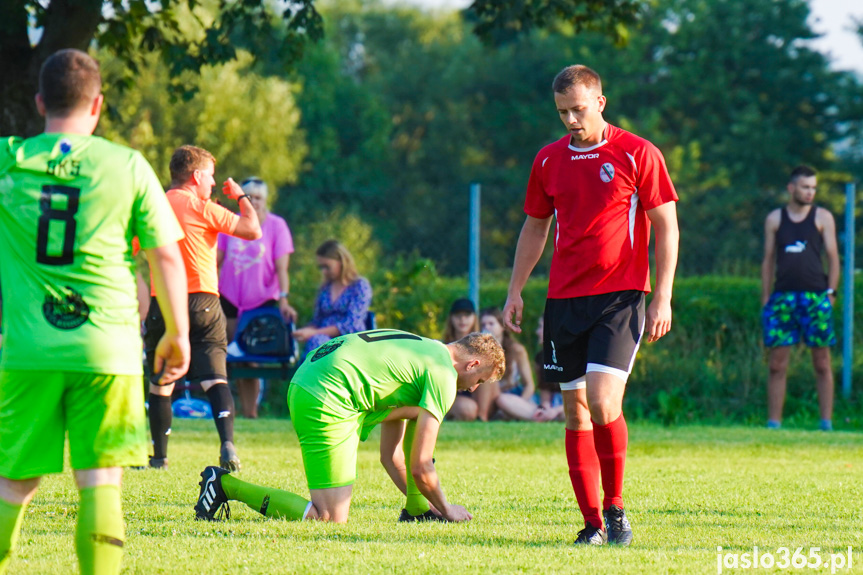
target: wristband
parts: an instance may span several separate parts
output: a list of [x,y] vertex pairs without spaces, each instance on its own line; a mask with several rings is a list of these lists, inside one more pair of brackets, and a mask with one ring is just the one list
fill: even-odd
[[243,195],[238,196],[236,200],[239,203],[240,200],[244,198],[248,198],[251,203],[251,201],[250,197],[246,194],[241,194]]
[[280,292],[279,296],[281,300],[281,298],[288,299],[289,297],[289,292]]
[[825,292],[828,296],[837,294],[836,293],[836,291],[832,288],[828,288]]

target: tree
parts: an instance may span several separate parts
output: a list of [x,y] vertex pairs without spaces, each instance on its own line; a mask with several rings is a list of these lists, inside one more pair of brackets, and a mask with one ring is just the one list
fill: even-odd
[[306,206],[351,205],[372,227],[385,252],[411,252],[434,259],[443,273],[462,273],[466,268],[467,189],[472,180],[483,183],[482,265],[490,269],[508,268],[523,217],[524,191],[532,160],[540,147],[564,135],[551,98],[551,79],[565,64],[587,63],[603,74],[608,121],[650,139],[662,149],[681,196],[680,208],[687,248],[680,253],[683,273],[751,270],[760,258],[763,216],[779,202],[788,171],[800,162],[814,165],[821,174],[819,201],[835,208],[831,183],[841,176],[834,145],[842,145],[860,124],[861,84],[850,74],[831,71],[825,58],[803,42],[814,34],[807,25],[808,8],[804,0],[779,0],[751,5],[721,0],[658,0],[645,10],[627,45],[619,47],[605,34],[578,31],[576,26],[558,21],[494,47],[481,43],[468,24],[449,14],[425,14],[419,10],[345,1],[326,8],[327,40],[314,48],[297,74],[316,88],[298,95],[304,129],[317,141],[310,145],[309,167],[285,201],[286,210],[294,209],[300,196]]
[[474,32],[484,41],[493,44],[499,44],[511,41],[532,30],[558,26],[563,23],[571,25],[576,32],[589,31],[597,31],[614,39],[617,44],[624,44],[628,37],[627,26],[635,23],[646,4],[640,0],[580,0],[560,1],[538,0],[476,0],[464,11],[468,20],[474,22]]
[[[199,72],[204,65],[229,62],[236,58],[238,48],[245,48],[252,54],[273,56],[285,67],[290,68],[300,60],[308,42],[321,39],[324,25],[313,0],[297,0],[275,3],[264,0],[3,0],[0,4],[0,76],[5,80],[0,86],[0,134],[32,135],[41,129],[42,123],[31,100],[37,89],[39,68],[47,56],[62,48],[88,49],[93,43],[119,57],[126,65],[124,84],[130,84],[147,54],[157,53],[173,79],[185,71]],[[476,34],[490,42],[511,40],[525,31],[546,26],[560,19],[573,23],[579,29],[597,29],[613,35],[619,40],[625,37],[626,25],[635,21],[640,3],[636,0],[578,0],[550,3],[545,0],[475,0],[466,13],[474,19]],[[186,97],[190,95],[179,82],[171,86]],[[192,15],[193,26],[185,25],[182,17]]]
[[[148,54],[156,54],[174,79],[184,71],[200,72],[204,65],[228,62],[236,59],[238,47],[248,47],[255,53],[265,52],[278,45],[282,63],[289,64],[299,59],[307,42],[322,37],[322,21],[314,6],[314,0],[294,0],[285,4],[280,15],[285,24],[276,23],[266,0],[247,0],[232,2],[208,0],[4,0],[0,4],[0,100],[0,134],[33,135],[42,129],[42,123],[32,102],[38,83],[38,72],[42,62],[52,53],[63,48],[89,49],[93,42],[117,56],[124,63],[123,82],[129,85]],[[173,83],[176,92],[183,91],[180,82]]]
[[[108,114],[101,120],[97,134],[140,150],[153,166],[163,183],[170,182],[168,166],[173,150],[184,144],[195,144],[212,152],[217,159],[216,176],[219,183],[229,176],[237,180],[253,175],[261,178],[271,186],[270,201],[275,200],[277,187],[296,181],[307,150],[303,133],[298,128],[300,112],[295,103],[296,86],[276,77],[264,77],[252,71],[253,61],[251,55],[240,51],[237,60],[221,65],[203,67],[198,75],[187,71],[177,78],[195,93],[190,99],[172,102],[169,93],[170,77],[154,55],[139,65],[139,73],[134,83],[126,89],[115,114]],[[101,59],[106,82],[110,84],[123,74],[123,62],[106,52]]]

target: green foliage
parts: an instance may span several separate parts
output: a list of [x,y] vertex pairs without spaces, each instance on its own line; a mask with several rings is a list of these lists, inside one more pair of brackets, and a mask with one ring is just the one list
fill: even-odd
[[[639,6],[644,10],[626,45],[618,47],[602,33],[576,33],[576,27],[542,15],[543,30],[521,33],[504,45],[488,47],[470,33],[472,24],[456,15],[356,1],[320,4],[327,22],[327,40],[311,49],[296,73],[305,87],[297,100],[303,114],[302,126],[312,142],[306,168],[283,206],[312,219],[338,205],[348,206],[372,226],[384,253],[413,253],[434,260],[440,272],[456,276],[466,269],[468,187],[474,181],[483,184],[482,267],[494,270],[509,267],[523,216],[524,191],[534,155],[544,145],[565,134],[554,111],[550,85],[555,74],[566,65],[582,61],[603,74],[607,120],[655,142],[662,150],[681,197],[679,209],[685,248],[681,252],[681,273],[752,273],[761,259],[764,216],[783,202],[788,171],[801,162],[819,169],[819,203],[842,213],[841,185],[851,174],[837,154],[859,130],[863,89],[853,74],[830,71],[826,58],[803,43],[814,35],[807,23],[808,5],[802,0],[752,4],[702,0],[664,0]],[[582,3],[493,2],[501,24],[518,8],[535,15],[535,10],[581,9]]]
[[[202,73],[206,66],[229,63],[237,59],[241,48],[255,54],[277,54],[284,72],[301,58],[307,42],[319,40],[323,32],[322,20],[314,6],[314,0],[299,0],[278,4],[260,0],[229,1],[205,0],[11,0],[0,5],[0,76],[16,78],[14,82],[0,84],[0,133],[32,135],[37,131],[41,122],[33,106],[22,106],[22,98],[30,101],[37,90],[37,75],[41,63],[54,51],[63,48],[87,49],[94,43],[124,64],[116,70],[115,87],[132,87],[153,54],[169,74],[166,89],[176,96],[191,97],[197,84],[182,77],[185,72]],[[42,30],[35,47],[30,45],[29,33],[32,25]],[[120,97],[118,93],[109,94],[109,104]]]
[[398,256],[394,263],[385,269],[378,269],[373,278],[377,287],[374,304],[379,327],[410,326],[412,331],[437,339],[442,337],[444,327],[441,323],[441,319],[448,309],[451,301],[454,286],[448,285],[438,275],[433,261],[414,256]]
[[537,28],[543,28],[564,23],[570,24],[578,32],[585,30],[595,30],[607,34],[620,44],[624,43],[629,36],[627,26],[635,22],[644,4],[634,0],[582,0],[566,2],[549,2],[545,0],[475,0],[466,11],[467,18],[475,22],[475,32],[482,40],[492,43],[501,43],[512,40],[520,35]]
[[[134,84],[126,89],[123,98],[117,105],[117,113],[103,118],[97,132],[110,140],[132,146],[144,153],[164,183],[170,183],[169,160],[175,148],[184,144],[193,144],[209,150],[217,159],[217,178],[224,179],[230,176],[239,181],[253,174],[270,183],[272,190],[296,180],[307,151],[304,135],[299,129],[299,111],[295,103],[295,86],[277,78],[260,76],[251,70],[252,57],[241,53],[236,61],[223,65],[203,68],[199,74],[185,73],[181,79],[194,89],[194,95],[190,100],[173,102],[167,91],[171,80],[166,70],[153,57],[140,66]],[[125,64],[105,51],[103,58],[104,71],[108,84],[115,81]]]
[[[761,423],[766,419],[766,352],[762,346],[760,283],[755,279],[714,276],[682,279],[676,282],[673,305],[674,313],[672,331],[658,343],[642,345],[627,389],[626,404],[631,413],[649,417],[657,417],[668,424],[695,421],[720,423],[733,421]],[[818,418],[814,378],[809,351],[801,347],[793,353],[788,372],[788,386],[785,414],[785,424],[814,426]],[[836,379],[836,421],[838,426],[857,428],[863,423],[857,414],[861,404],[861,389],[855,389],[849,402],[840,394],[841,348],[835,348],[833,356]],[[863,326],[863,281],[858,280],[855,297],[855,322]],[[838,339],[842,342],[843,332],[841,312],[842,304],[839,300],[835,317]],[[854,364],[854,381],[863,381],[863,365],[859,361]],[[863,346],[863,336],[858,328],[854,335],[856,347]]]
[[[672,331],[659,342],[641,345],[625,398],[626,411],[634,418],[656,419],[668,425],[695,422],[723,423],[732,422],[761,423],[766,417],[766,354],[762,342],[760,284],[758,279],[726,276],[680,278],[675,285]],[[447,312],[453,300],[468,295],[465,278],[445,278],[438,276],[432,262],[412,255],[378,266],[369,274],[375,293],[372,308],[378,313],[378,326],[402,329],[438,339],[444,330]],[[815,426],[818,418],[814,378],[809,351],[801,347],[793,353],[788,372],[788,390],[785,411],[785,425]],[[863,419],[860,415],[863,374],[863,364],[858,350],[863,349],[863,331],[857,329],[854,335],[858,358],[853,367],[855,386],[851,400],[847,402],[841,395],[841,347],[834,349],[833,359],[836,378],[836,427],[863,428]],[[545,305],[547,280],[536,277],[530,280],[522,293],[525,304],[521,335],[515,337],[528,348],[531,356],[539,350],[534,332]],[[509,277],[485,275],[481,291],[481,307],[504,306]],[[863,325],[863,278],[859,278],[856,286],[855,321],[858,326]],[[838,339],[842,342],[843,332],[840,298],[835,316]],[[311,294],[315,286],[308,286],[304,292]]]
[[[469,524],[400,524],[396,520],[405,500],[379,465],[378,433],[359,447],[357,473],[347,525],[267,519],[239,502],[231,502],[232,519],[219,523],[195,521],[192,507],[199,490],[200,470],[217,462],[218,441],[211,421],[174,420],[168,472],[127,470],[123,479],[123,502],[126,527],[123,572],[139,574],[218,573],[378,573],[505,574],[520,573],[717,574],[717,545],[732,553],[751,553],[753,546],[776,555],[778,547],[820,548],[822,559],[852,547],[856,569],[863,537],[858,526],[863,497],[860,462],[863,457],[862,434],[691,426],[672,429],[631,422],[624,497],[636,539],[630,548],[588,549],[572,547],[581,518],[568,478],[561,423],[443,423],[434,455],[442,486],[450,502],[465,505],[475,516]],[[76,573],[74,538],[78,495],[70,472],[45,477],[24,518],[22,536],[8,569],[17,575]],[[237,445],[244,465],[240,480],[308,495],[297,438],[287,419],[236,422]],[[786,570],[829,574],[829,570]]]

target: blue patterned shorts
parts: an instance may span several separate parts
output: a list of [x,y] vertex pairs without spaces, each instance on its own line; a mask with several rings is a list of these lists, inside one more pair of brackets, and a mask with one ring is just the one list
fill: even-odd
[[837,340],[833,329],[832,308],[828,295],[823,292],[773,292],[762,312],[762,321],[764,333],[764,345],[769,348],[794,345],[801,341],[808,347],[825,347],[835,345]]

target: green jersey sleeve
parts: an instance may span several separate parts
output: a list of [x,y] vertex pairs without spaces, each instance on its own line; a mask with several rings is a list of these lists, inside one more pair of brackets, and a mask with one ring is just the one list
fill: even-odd
[[13,150],[18,146],[15,144],[21,140],[15,137],[10,137],[2,140],[2,144],[0,144],[0,175],[6,174],[13,165],[14,167],[15,157]]
[[153,169],[140,153],[134,152],[131,168],[134,173],[134,181],[138,183],[133,211],[133,237],[138,237],[142,249],[149,249],[163,246],[182,239],[184,235],[162,187]]
[[418,406],[428,411],[441,423],[454,402],[456,395],[456,383],[457,377],[454,369],[438,369],[434,366],[425,372],[419,383],[421,387],[421,392]]

